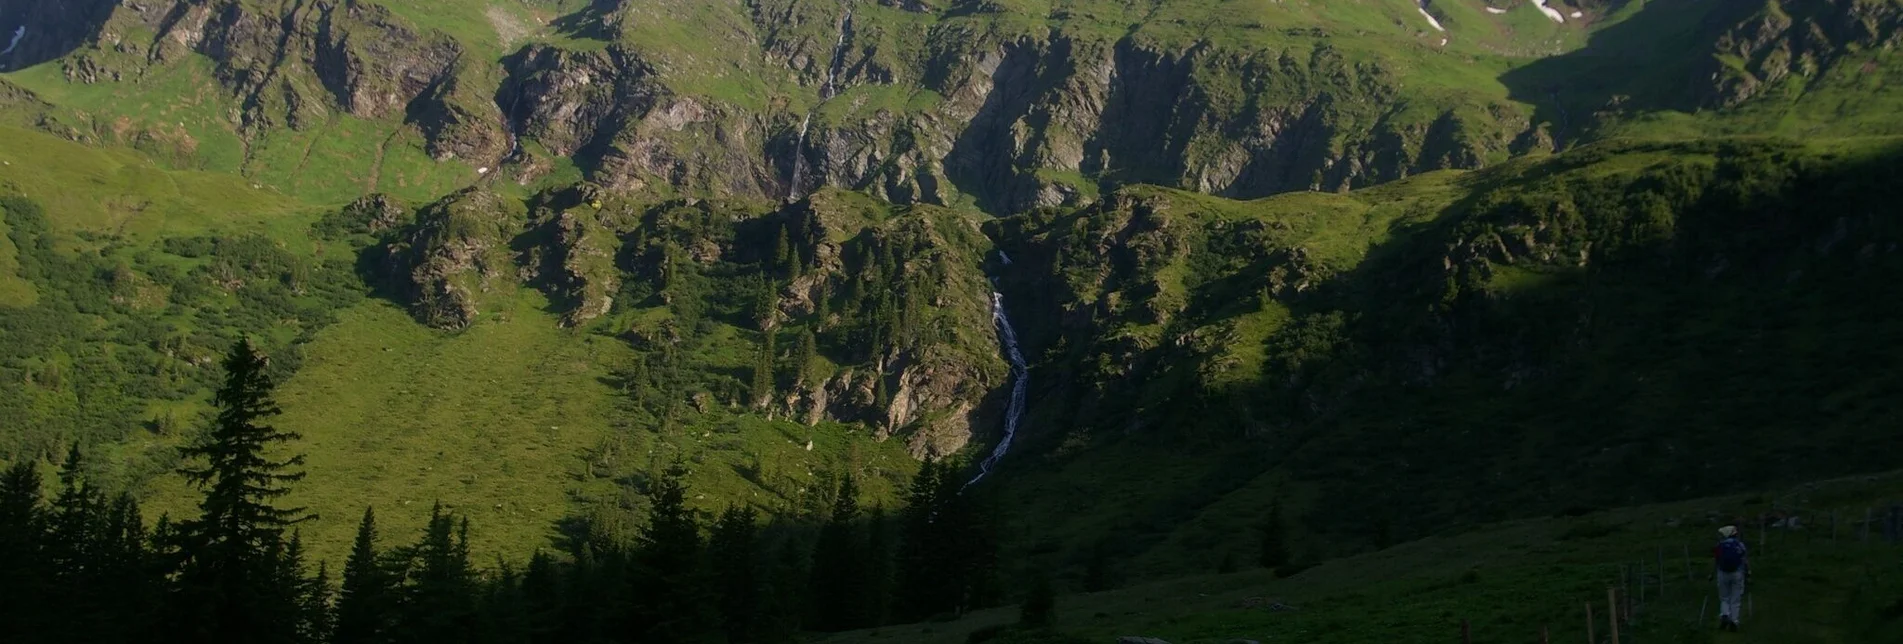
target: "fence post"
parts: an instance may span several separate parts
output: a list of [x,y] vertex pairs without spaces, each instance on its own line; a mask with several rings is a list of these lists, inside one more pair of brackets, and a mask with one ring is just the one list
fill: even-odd
[[1470,622],[1463,619],[1461,623],[1461,635],[1463,644],[1472,644]]
[[1657,551],[1657,563],[1659,589],[1658,589],[1660,597],[1663,598],[1665,591],[1666,578],[1665,565],[1663,561],[1663,550],[1661,545]]
[[1831,542],[1836,543],[1838,532],[1838,514],[1836,510],[1833,510],[1831,514]]
[[1541,629],[1540,640],[1540,644],[1550,644],[1549,632],[1547,626],[1543,624]]
[[1868,507],[1866,509],[1866,516],[1863,525],[1862,542],[1867,543],[1869,539],[1870,526],[1872,522],[1872,509]]
[[1684,545],[1684,558],[1688,584],[1695,581],[1691,559],[1689,555],[1689,545]]
[[1639,605],[1643,606],[1646,595],[1646,578],[1643,559],[1641,558],[1637,565],[1636,579],[1639,587],[1638,601]]
[[1610,586],[1607,590],[1609,609],[1609,625],[1612,644],[1619,644],[1620,640],[1619,633],[1618,602],[1618,589]]
[[1596,622],[1593,616],[1592,604],[1589,601],[1585,603],[1586,621],[1586,627],[1588,638],[1587,644],[1597,644],[1595,629]]

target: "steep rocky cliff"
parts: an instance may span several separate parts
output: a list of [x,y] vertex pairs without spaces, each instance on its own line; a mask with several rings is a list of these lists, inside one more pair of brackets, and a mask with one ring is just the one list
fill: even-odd
[[447,197],[418,211],[415,223],[387,248],[392,282],[408,300],[417,319],[433,327],[452,329],[468,327],[483,313],[490,297],[518,279],[515,258],[510,244],[527,223],[521,204],[475,187]]

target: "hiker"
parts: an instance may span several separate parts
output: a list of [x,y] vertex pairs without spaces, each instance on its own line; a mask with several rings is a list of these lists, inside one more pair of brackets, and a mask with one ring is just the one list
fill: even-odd
[[1718,529],[1722,540],[1713,548],[1719,597],[1719,629],[1738,632],[1743,597],[1750,573],[1746,546],[1740,539],[1738,529],[1732,524]]

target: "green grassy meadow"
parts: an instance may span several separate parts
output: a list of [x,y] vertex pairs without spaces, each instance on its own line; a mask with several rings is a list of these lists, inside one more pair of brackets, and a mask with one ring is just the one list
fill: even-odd
[[[1740,495],[1489,525],[1327,562],[1282,579],[1244,559],[1239,572],[1190,576],[1092,593],[1059,593],[1057,631],[1085,643],[1135,635],[1161,638],[1174,644],[1219,644],[1236,640],[1359,643],[1459,641],[1461,622],[1470,624],[1475,642],[1537,642],[1543,628],[1554,642],[1586,641],[1586,603],[1594,603],[1594,635],[1607,641],[1606,588],[1616,586],[1635,600],[1633,624],[1623,627],[1622,642],[1832,643],[1891,644],[1903,640],[1903,545],[1882,543],[1880,532],[1865,543],[1858,526],[1867,507],[1883,507],[1903,497],[1903,478],[1893,474],[1806,485],[1767,495]],[[1751,516],[1774,508],[1802,516],[1804,530],[1747,531],[1753,554],[1752,609],[1740,634],[1716,633],[1708,556],[1721,517]],[[902,642],[959,644],[975,633],[1016,622],[1016,607],[979,610],[952,621],[890,626],[836,635],[823,641],[841,643]],[[1253,544],[1257,532],[1240,526],[1228,538]],[[1032,635],[1006,635],[995,642],[1041,641]],[[1645,584],[1635,572],[1623,583],[1621,565],[1636,572],[1643,564]],[[1271,610],[1267,603],[1282,603],[1296,610]],[[1838,516],[1835,540],[1829,523],[1833,511]],[[1704,627],[1697,625],[1701,604],[1705,609]]]

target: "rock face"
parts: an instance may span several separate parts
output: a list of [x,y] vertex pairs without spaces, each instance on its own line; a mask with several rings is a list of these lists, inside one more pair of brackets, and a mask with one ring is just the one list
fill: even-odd
[[1721,34],[1715,47],[1718,55],[1706,63],[1705,75],[1710,79],[1699,98],[1705,107],[1725,108],[1738,106],[1788,78],[1815,80],[1854,51],[1888,51],[1903,43],[1903,7],[1893,2],[1873,2],[1854,0],[1770,0],[1745,20]]
[[[406,24],[380,5],[356,0],[316,0],[308,2],[256,3],[237,0],[125,2],[24,3],[0,2],[0,20],[22,20],[32,37],[21,40],[26,45],[0,62],[45,60],[67,53],[61,64],[69,81],[85,83],[135,80],[160,66],[176,64],[190,54],[210,58],[216,80],[241,106],[232,119],[243,136],[252,137],[271,128],[303,129],[324,122],[333,111],[368,119],[400,118],[413,121],[427,137],[430,151],[439,158],[498,159],[508,148],[501,115],[487,89],[470,86],[464,47],[445,35]],[[14,3],[50,8],[15,11]]]
[[423,323],[442,329],[461,329],[473,324],[483,312],[492,294],[517,278],[517,266],[510,243],[526,226],[526,215],[521,203],[472,187],[449,196],[420,210],[415,224],[387,248],[393,282],[410,302],[413,314]]
[[[543,142],[552,153],[598,157],[593,180],[623,188],[662,182],[725,194],[775,197],[833,186],[862,190],[898,203],[945,203],[956,193],[969,194],[997,213],[1086,201],[1099,180],[1142,181],[1243,198],[1301,189],[1360,186],[1434,169],[1476,167],[1529,125],[1507,105],[1445,105],[1430,113],[1392,107],[1401,92],[1399,80],[1323,46],[1274,52],[1212,47],[1183,50],[1133,39],[1106,41],[1061,33],[993,40],[953,31],[931,33],[935,47],[905,57],[880,50],[889,44],[856,31],[845,34],[839,69],[819,71],[841,86],[816,117],[743,109],[712,99],[677,96],[640,50],[616,45],[600,52],[571,52],[538,45],[511,59],[501,101],[525,135]],[[771,41],[769,53],[802,71],[828,56],[821,43]],[[899,106],[874,103],[876,92],[920,92],[930,98]]]

